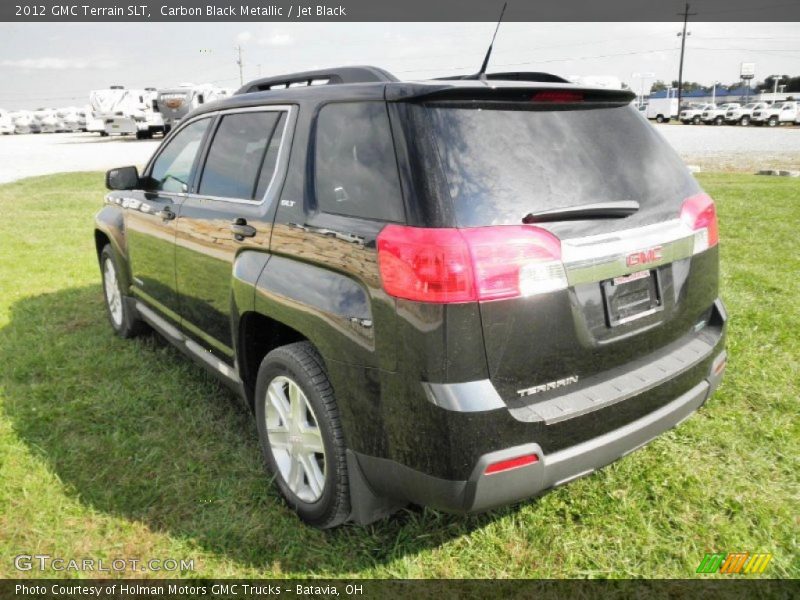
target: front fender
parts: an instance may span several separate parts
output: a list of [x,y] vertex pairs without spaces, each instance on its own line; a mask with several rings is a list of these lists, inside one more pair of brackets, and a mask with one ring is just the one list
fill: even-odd
[[95,216],[95,239],[98,258],[103,246],[103,238],[107,238],[113,249],[118,262],[117,267],[118,277],[120,278],[123,290],[129,290],[132,282],[125,231],[124,214],[123,209],[113,204],[106,204]]

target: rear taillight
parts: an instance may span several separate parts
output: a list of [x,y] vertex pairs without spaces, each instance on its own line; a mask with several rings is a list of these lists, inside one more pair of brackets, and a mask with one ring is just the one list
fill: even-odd
[[566,276],[561,260],[560,241],[554,235],[538,227],[524,225],[455,229],[417,228],[388,224],[377,237],[378,258],[381,277],[385,292],[395,297],[430,303],[451,303],[494,300],[535,295],[567,288]]
[[719,240],[716,210],[714,202],[707,194],[702,193],[687,198],[683,203],[680,213],[680,219],[695,232],[694,247],[694,254],[701,252],[716,245]]

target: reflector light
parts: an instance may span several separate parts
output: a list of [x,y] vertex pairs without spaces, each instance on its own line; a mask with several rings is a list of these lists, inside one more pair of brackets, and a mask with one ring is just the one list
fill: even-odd
[[583,93],[564,90],[547,90],[537,92],[531,97],[531,101],[538,102],[571,103],[569,102],[582,102],[584,98]]
[[712,199],[705,193],[701,193],[688,198],[683,202],[680,213],[680,219],[695,232],[694,249],[695,254],[714,246],[718,243],[718,225],[715,205]]
[[556,291],[567,287],[566,275],[561,260],[560,240],[544,229],[528,225],[483,227],[462,229],[444,228],[417,228],[388,224],[377,237],[379,267],[384,290],[394,297],[430,303],[453,303],[504,299]]
[[485,470],[485,474],[488,475],[513,469],[537,463],[539,461],[539,457],[535,454],[526,455],[511,459],[490,464]]

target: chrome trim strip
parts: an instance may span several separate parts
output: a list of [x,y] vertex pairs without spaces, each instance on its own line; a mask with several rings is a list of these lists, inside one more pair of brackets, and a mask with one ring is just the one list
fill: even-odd
[[[574,285],[601,281],[666,264],[693,256],[694,250],[694,232],[678,218],[662,223],[610,233],[562,240],[561,244],[563,261],[569,285]],[[631,253],[648,250],[660,246],[660,258],[644,265],[628,266],[626,260]]]
[[[280,163],[281,153],[289,123],[292,119],[296,110],[296,106],[291,104],[276,104],[274,105],[264,105],[216,110],[202,113],[194,116],[190,119],[186,120],[181,120],[180,125],[176,125],[164,139],[147,162],[142,172],[144,174],[149,172],[153,163],[160,155],[166,147],[165,141],[174,137],[182,130],[197,121],[207,118],[213,120],[216,116],[241,112],[257,112],[286,111],[288,114],[281,141],[281,146],[278,157],[276,159],[276,168]],[[251,204],[261,202],[251,201],[246,201]]]
[[493,410],[506,407],[505,403],[499,395],[490,380],[480,380],[464,383],[442,384],[423,382],[422,385],[428,400],[434,405],[447,410],[459,412],[477,412]]
[[287,141],[287,135],[290,129],[294,130],[294,111],[292,105],[275,105],[270,106],[249,107],[245,109],[230,109],[213,113],[222,115],[235,114],[243,112],[286,112],[286,119],[283,125],[279,147],[272,176],[263,196],[259,199],[253,200],[206,195],[197,193],[187,193],[188,198],[217,201],[238,204],[262,205],[269,197],[279,173],[286,169],[282,162],[286,151]]
[[229,381],[238,385],[241,381],[235,369],[226,364],[197,343],[187,337],[174,326],[140,301],[135,301],[135,307],[140,316],[158,331],[167,337],[176,344],[191,355],[196,357],[213,370],[218,372]]

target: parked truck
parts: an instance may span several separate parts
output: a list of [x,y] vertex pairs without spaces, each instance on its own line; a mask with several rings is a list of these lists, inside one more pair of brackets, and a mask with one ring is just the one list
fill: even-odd
[[741,103],[724,103],[717,107],[708,109],[703,111],[701,117],[702,121],[706,124],[723,125],[725,120],[725,116],[729,110],[737,109],[741,107]]
[[785,101],[783,102],[777,102],[766,108],[753,111],[752,122],[757,125],[766,125],[773,127],[781,124],[792,123],[800,116],[798,112],[798,101]]
[[740,107],[729,109],[725,115],[725,122],[730,125],[739,124],[743,126],[748,126],[751,122],[753,111],[767,109],[770,105],[765,102],[752,102]]
[[706,111],[712,110],[716,108],[716,104],[710,103],[705,104],[697,103],[691,103],[683,107],[680,112],[679,119],[682,123],[687,125],[692,124],[696,125],[701,123],[703,113]]

